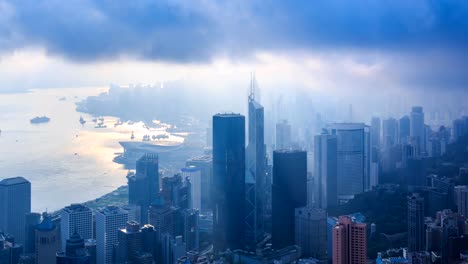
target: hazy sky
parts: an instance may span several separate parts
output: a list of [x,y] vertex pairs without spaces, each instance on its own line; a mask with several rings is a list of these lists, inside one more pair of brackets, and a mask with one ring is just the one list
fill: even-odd
[[463,0],[395,0],[391,1],[371,0],[282,1],[254,0],[227,1],[141,0],[122,1],[108,0],[0,0],[0,91],[14,91],[25,88],[48,87],[97,86],[113,83],[151,83],[170,80],[187,80],[206,87],[219,88],[228,83],[248,84],[249,72],[255,71],[263,87],[302,87],[316,91],[343,94],[365,93],[370,90],[379,92],[424,91],[445,91],[466,93],[468,81],[468,2]]

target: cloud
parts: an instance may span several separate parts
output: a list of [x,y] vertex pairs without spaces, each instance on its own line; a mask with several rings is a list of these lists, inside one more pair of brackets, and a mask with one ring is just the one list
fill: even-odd
[[78,61],[87,61],[117,59],[122,56],[134,56],[142,59],[181,62],[208,61],[221,54],[232,56],[248,56],[258,51],[279,51],[293,49],[316,50],[342,49],[415,50],[430,48],[447,48],[464,50],[468,43],[468,2],[461,0],[438,1],[434,0],[357,1],[334,0],[322,1],[270,1],[266,0],[216,1],[139,0],[127,1],[95,0],[44,0],[30,1],[0,0],[0,15],[4,18],[0,27],[1,45],[7,50],[26,46],[42,46],[50,53]]

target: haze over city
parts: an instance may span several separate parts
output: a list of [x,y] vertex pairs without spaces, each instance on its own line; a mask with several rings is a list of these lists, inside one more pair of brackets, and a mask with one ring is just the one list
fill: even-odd
[[331,263],[335,264],[386,263],[468,263],[468,8],[468,3],[459,0],[371,1],[260,1],[98,0],[64,1],[50,0],[28,1],[0,0],[0,264],[106,263]]

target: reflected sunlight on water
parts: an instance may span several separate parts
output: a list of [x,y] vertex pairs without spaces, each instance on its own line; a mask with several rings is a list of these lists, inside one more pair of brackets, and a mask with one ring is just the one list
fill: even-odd
[[[95,95],[107,89],[99,88],[80,88],[78,89],[57,89],[35,90],[29,93],[17,94],[0,94],[0,155],[0,178],[23,176],[32,182],[32,206],[34,211],[55,210],[74,202],[82,202],[96,198],[111,191],[120,186],[126,184],[126,177],[127,171],[120,165],[112,162],[115,154],[122,151],[118,141],[129,141],[133,130],[135,140],[141,140],[144,135],[156,136],[166,134],[170,137],[161,140],[183,142],[183,135],[170,135],[164,130],[170,125],[155,122],[155,128],[147,129],[142,122],[136,122],[132,124],[125,123],[114,126],[118,119],[114,117],[104,117],[104,123],[108,128],[94,128],[98,124],[92,121],[92,116],[75,111],[75,103],[91,95]],[[50,122],[41,124],[31,124],[30,119],[43,115],[50,117]],[[87,122],[82,125],[79,121],[81,115]]]

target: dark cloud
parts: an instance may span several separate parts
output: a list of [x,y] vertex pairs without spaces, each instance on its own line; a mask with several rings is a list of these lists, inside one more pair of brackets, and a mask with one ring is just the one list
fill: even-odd
[[0,14],[9,13],[0,29],[3,47],[44,46],[50,53],[62,55],[73,60],[84,61],[104,59],[114,59],[124,55],[136,56],[144,59],[172,61],[205,61],[219,54],[235,55],[248,54],[257,50],[309,49],[314,50],[341,49],[416,50],[431,48],[458,50],[464,52],[468,44],[468,1],[413,0],[380,1],[376,0],[362,1],[329,0],[325,1],[238,1],[231,3],[220,1],[179,1],[163,0],[159,1],[141,0],[123,1],[101,0],[72,0],[68,1],[52,0],[4,0],[0,6]]

